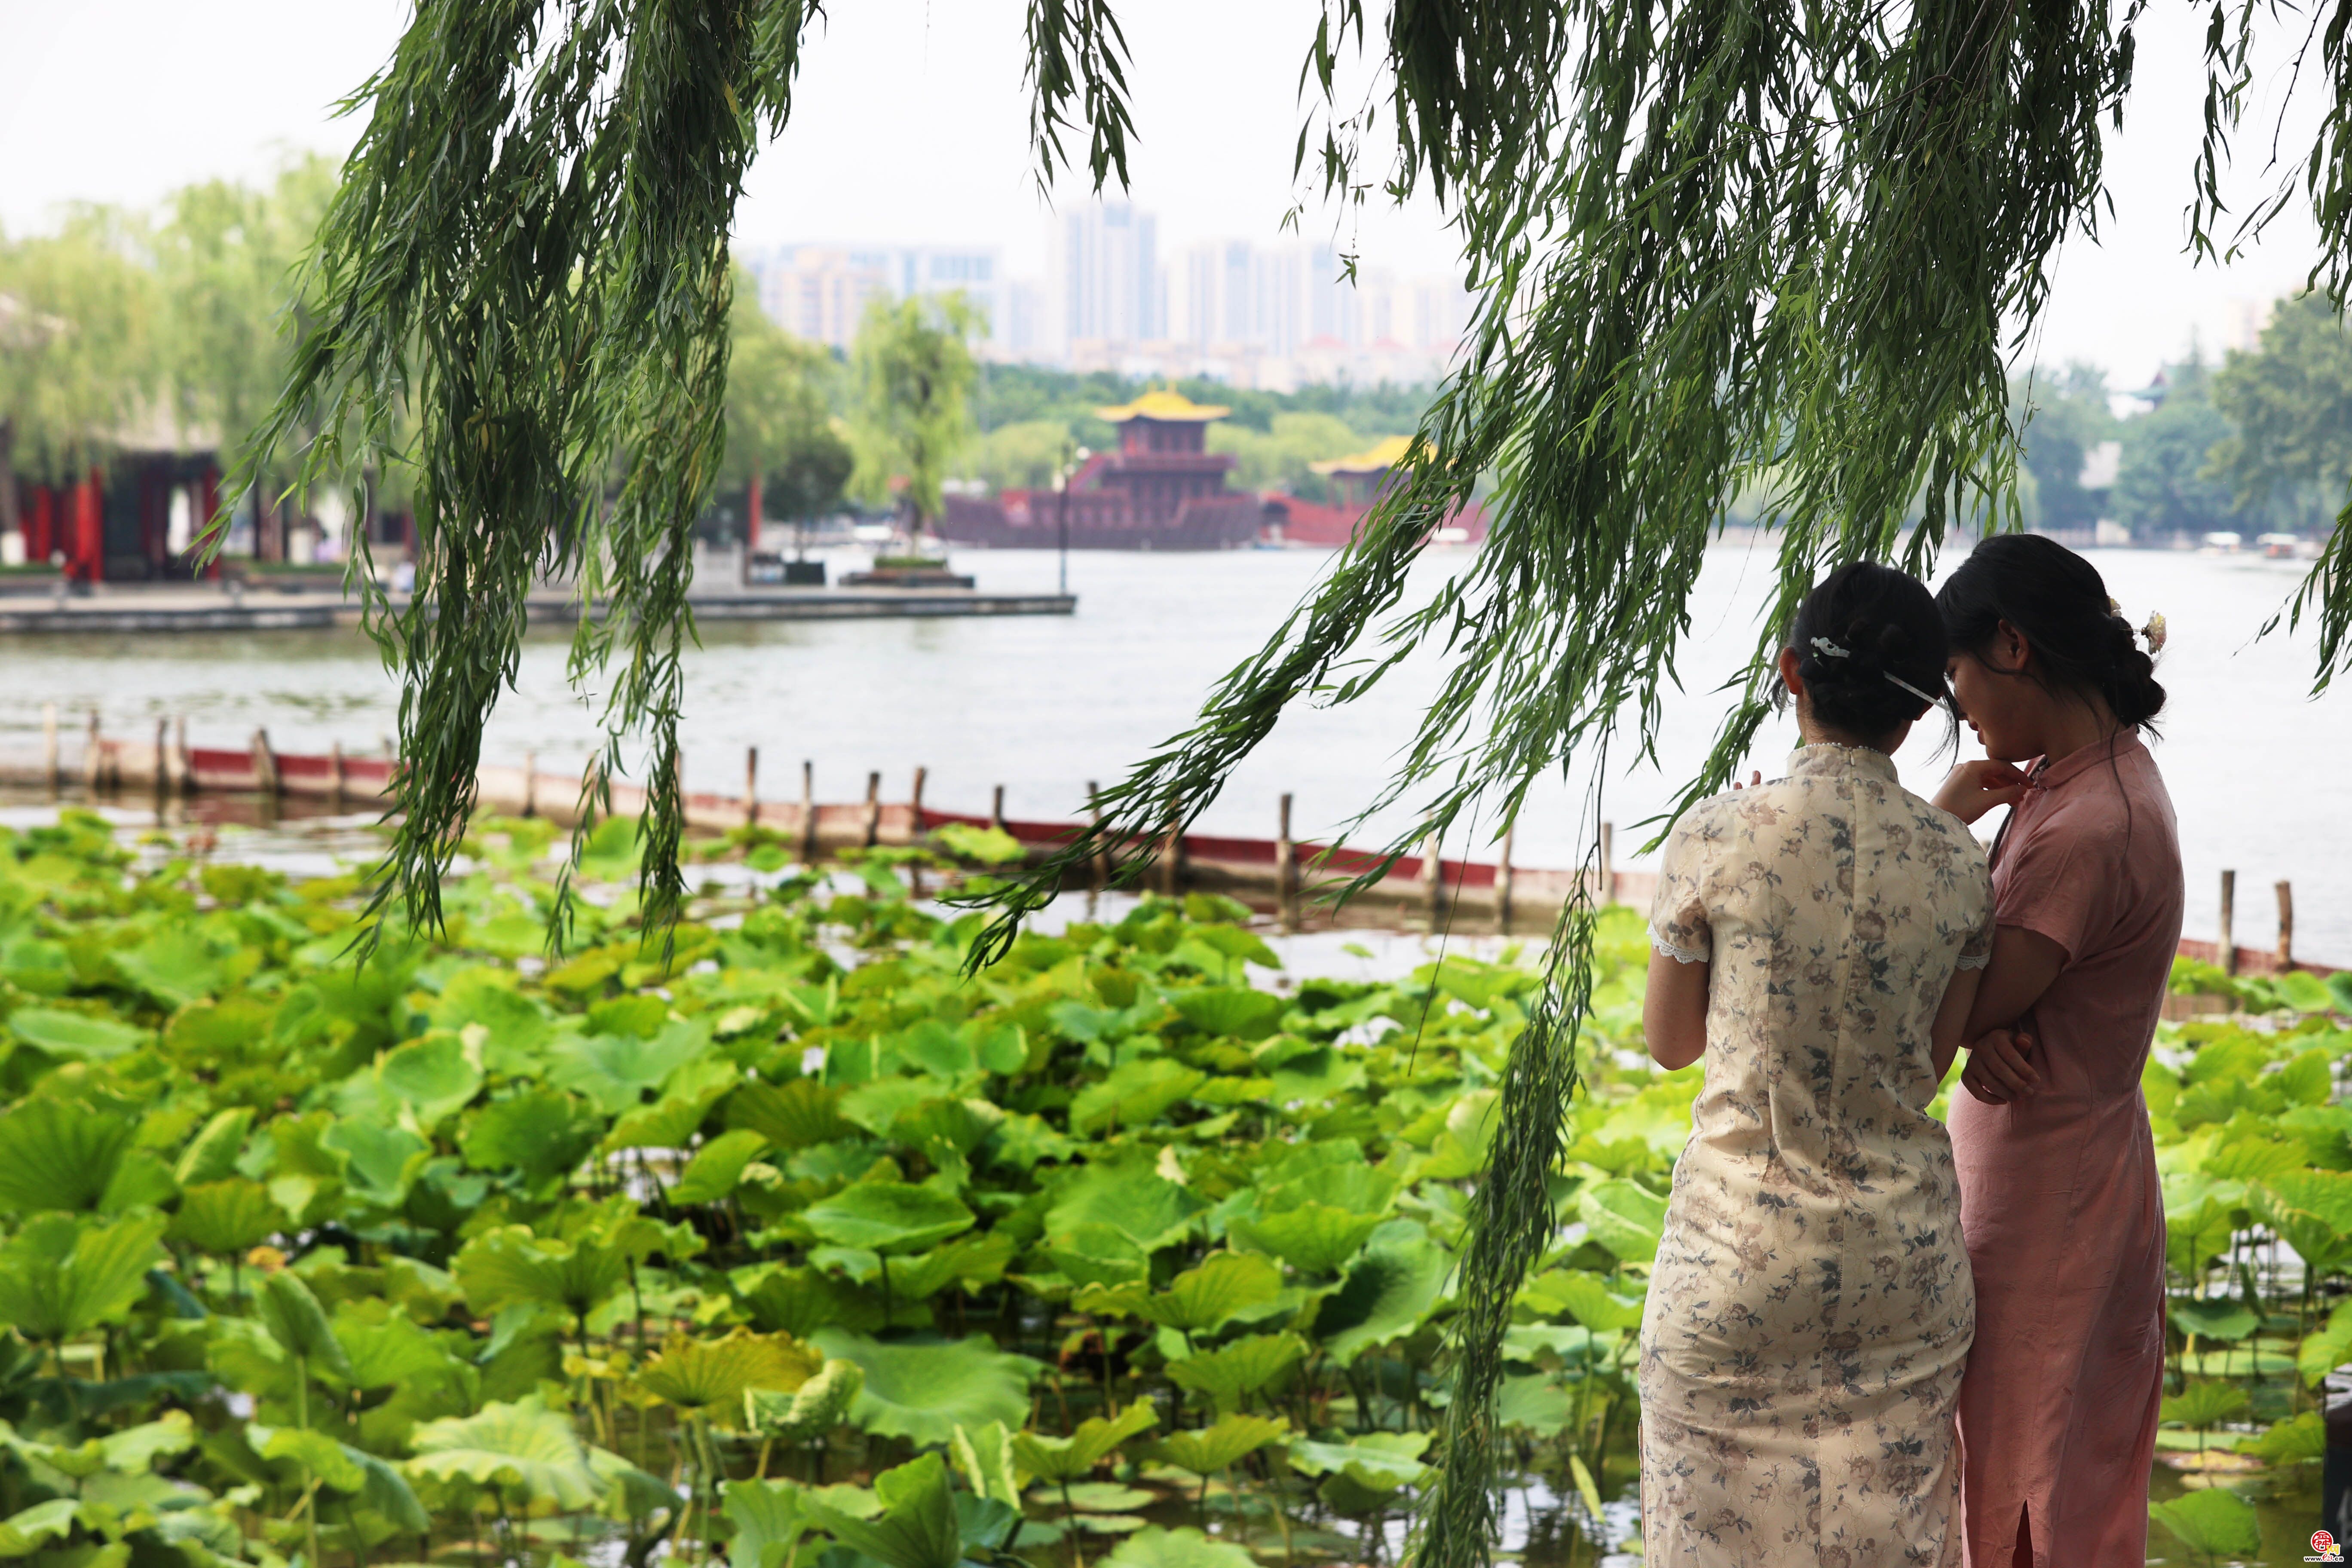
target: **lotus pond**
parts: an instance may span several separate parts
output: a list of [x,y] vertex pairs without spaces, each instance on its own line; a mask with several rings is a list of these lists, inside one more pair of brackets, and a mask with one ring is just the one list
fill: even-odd
[[[919,901],[908,884],[999,851],[983,833],[806,875],[759,841],[715,851],[749,863],[661,949],[639,943],[625,830],[600,834],[587,869],[603,880],[561,963],[542,959],[550,830],[533,822],[481,824],[444,934],[351,962],[359,887],[205,860],[71,812],[0,840],[0,1554],[37,1568],[309,1568],[429,1562],[640,1568],[663,1556],[754,1568],[1218,1568],[1394,1561],[1447,1398],[1451,1270],[1501,1070],[1537,979],[1518,964],[1446,957],[1385,982],[1289,976],[1242,905],[1194,896],[1023,938],[1002,964],[967,979],[961,957],[976,921]],[[2151,1551],[2175,1561],[2298,1561],[2317,1511],[2315,1378],[2352,1351],[2352,1107],[2336,1104],[2352,996],[2305,977],[2257,987],[2184,967],[2178,986],[2231,995],[2237,1016],[2168,1027],[2147,1078],[2171,1212],[2173,1381]],[[1635,1560],[1633,1334],[1699,1072],[1652,1071],[1637,1034],[1645,942],[1633,910],[1604,916],[1589,1082],[1553,1191],[1559,1242],[1519,1295],[1501,1408],[1516,1450],[1513,1555],[1547,1565]]]

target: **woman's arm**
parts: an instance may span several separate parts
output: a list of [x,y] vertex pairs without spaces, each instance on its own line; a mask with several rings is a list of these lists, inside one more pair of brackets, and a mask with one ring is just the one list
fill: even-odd
[[1649,1053],[1661,1067],[1672,1071],[1698,1061],[1705,1053],[1710,963],[1701,961],[1685,963],[1654,949],[1651,953],[1643,1008],[1644,1035]]
[[1965,1030],[1985,972],[1982,967],[1955,970],[1931,1028],[1931,1057],[1936,1080],[1940,1084],[1965,1037]]
[[1964,1082],[1979,1100],[1994,1104],[2032,1094],[2039,1088],[2039,1076],[2030,1062],[2032,1040],[2011,1033],[2014,1025],[2042,997],[2069,960],[2066,949],[2053,939],[2022,927],[2003,925],[1996,931],[1991,956],[1964,1026],[1964,1038],[1970,1043],[1971,1059]]

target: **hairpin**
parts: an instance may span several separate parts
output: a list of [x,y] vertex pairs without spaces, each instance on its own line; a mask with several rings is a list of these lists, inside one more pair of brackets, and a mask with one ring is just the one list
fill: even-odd
[[1812,646],[1824,656],[1832,658],[1843,658],[1851,657],[1849,651],[1824,637],[1817,637],[1811,639]]
[[2159,654],[2164,647],[2167,638],[2167,622],[2162,613],[2152,613],[2139,633],[2147,643],[2151,655]]

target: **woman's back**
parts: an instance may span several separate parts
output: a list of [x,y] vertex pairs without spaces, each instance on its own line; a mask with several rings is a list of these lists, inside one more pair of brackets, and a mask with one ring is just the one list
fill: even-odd
[[1705,802],[1679,824],[1664,855],[1653,939],[1675,958],[1709,963],[1705,1087],[1676,1175],[1643,1324],[1642,1381],[1648,1528],[1654,1562],[1780,1563],[1798,1560],[1957,1562],[1958,1542],[1944,1530],[1958,1481],[1950,1413],[1974,1325],[1973,1299],[1948,1138],[1926,1110],[1937,1089],[1931,1028],[1953,973],[1990,953],[1992,895],[1983,853],[1955,818],[1900,789],[1888,757],[1863,748],[1815,745],[1798,752],[1787,779]]

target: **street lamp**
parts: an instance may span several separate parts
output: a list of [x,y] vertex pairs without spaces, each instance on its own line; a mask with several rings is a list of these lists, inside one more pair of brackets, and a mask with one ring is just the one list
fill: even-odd
[[1058,594],[1067,596],[1068,506],[1070,482],[1077,468],[1091,458],[1089,449],[1082,446],[1072,447],[1066,445],[1065,461],[1056,476],[1055,488],[1059,495],[1058,514],[1059,555],[1058,563]]

